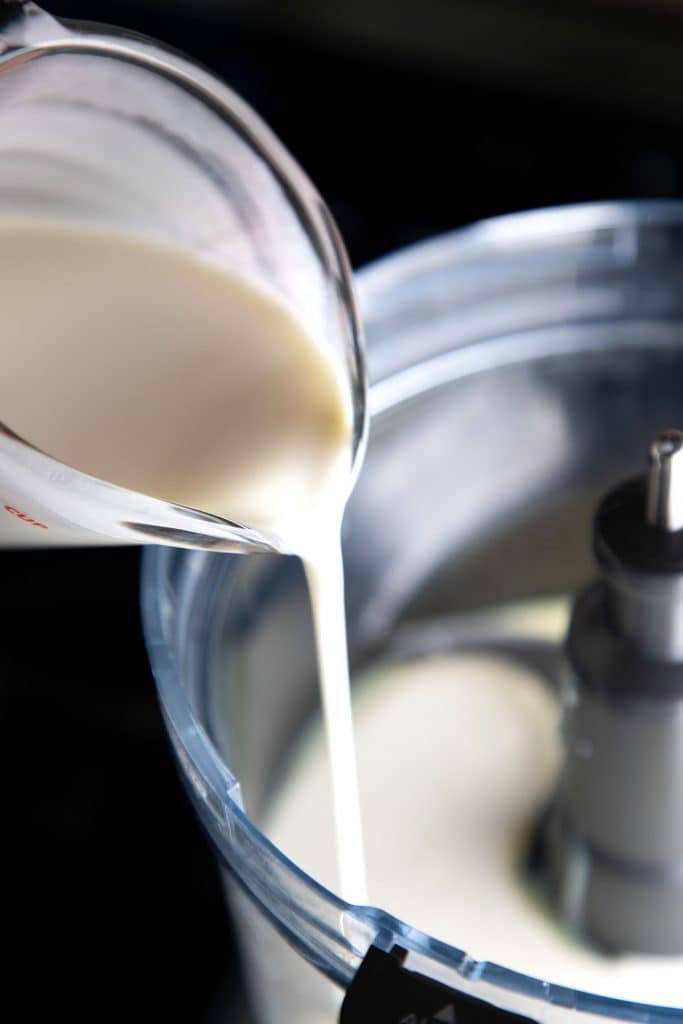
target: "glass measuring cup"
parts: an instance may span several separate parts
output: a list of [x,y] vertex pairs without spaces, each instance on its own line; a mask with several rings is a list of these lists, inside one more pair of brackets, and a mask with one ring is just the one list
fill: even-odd
[[[359,325],[347,258],[330,214],[301,169],[247,104],[207,72],[155,42],[105,26],[58,21],[32,2],[0,2],[0,216],[30,216],[119,231],[198,256],[255,284],[286,303],[310,336],[323,340],[343,369],[340,375],[352,415],[352,441],[349,456],[349,491],[358,465],[366,430],[365,377]],[[0,407],[0,545],[154,543],[232,551],[284,549],[279,538],[264,531],[120,487],[60,463],[3,422]]]

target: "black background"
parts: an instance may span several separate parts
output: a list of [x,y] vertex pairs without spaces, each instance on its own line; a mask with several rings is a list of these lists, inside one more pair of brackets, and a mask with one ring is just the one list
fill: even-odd
[[[341,227],[355,267],[413,241],[492,215],[533,207],[596,199],[680,194],[683,180],[683,52],[680,17],[667,3],[558,3],[559,22],[550,24],[544,4],[507,3],[506,19],[497,19],[501,5],[483,4],[491,15],[479,36],[462,5],[462,34],[453,21],[453,57],[438,32],[444,4],[374,6],[409,28],[398,35],[340,33],[265,4],[257,17],[248,5],[73,2],[51,4],[54,14],[112,22],[156,36],[203,61],[257,108],[316,182]],[[213,862],[180,787],[165,739],[141,635],[138,607],[138,551],[0,552],[0,607],[3,629],[0,651],[0,747],[3,820],[2,921],[6,952],[1,956],[0,1018],[40,1022],[58,1015],[70,1020],[239,1021],[233,945]],[[428,39],[412,52],[409,19]]]

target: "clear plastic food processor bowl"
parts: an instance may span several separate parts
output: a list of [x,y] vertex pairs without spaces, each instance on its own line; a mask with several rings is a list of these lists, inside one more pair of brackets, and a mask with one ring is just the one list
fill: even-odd
[[[345,519],[345,553],[350,650],[354,670],[382,653],[406,624],[468,613],[540,595],[573,592],[593,575],[588,538],[591,509],[611,485],[642,469],[649,442],[663,426],[683,423],[683,204],[664,202],[569,207],[502,218],[411,248],[364,270],[357,276],[369,347],[372,424],[366,461]],[[681,1011],[608,999],[558,986],[547,979],[524,975],[470,957],[376,908],[349,906],[309,877],[269,842],[258,827],[296,739],[316,706],[316,673],[308,601],[301,569],[295,560],[264,554],[236,556],[158,548],[144,554],[142,597],[147,642],[165,719],[191,800],[212,842],[236,919],[253,1007],[261,1024],[330,1024],[369,946],[407,949],[414,969],[498,1007],[541,1021],[603,1017],[637,1021],[681,1020]]]

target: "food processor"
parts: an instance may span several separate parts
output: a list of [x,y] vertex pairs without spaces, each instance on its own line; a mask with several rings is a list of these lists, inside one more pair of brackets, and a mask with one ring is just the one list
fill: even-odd
[[[603,956],[674,957],[683,952],[680,906],[681,855],[680,722],[681,483],[683,331],[683,204],[666,201],[588,205],[512,215],[432,240],[382,260],[357,276],[368,342],[371,426],[367,457],[345,517],[344,538],[350,659],[355,678],[369,665],[434,653],[483,650],[540,672],[562,711],[563,764],[550,799],[533,824],[526,869],[555,925]],[[349,906],[269,840],[264,823],[317,706],[315,654],[304,575],[296,560],[270,554],[238,557],[158,548],[145,553],[141,591],[146,637],[164,715],[183,781],[217,857],[236,924],[253,1011],[260,1024],[401,1024],[524,1018],[543,1022],[603,1018],[654,1022],[680,1020],[682,1003],[638,997],[637,984],[622,998],[548,977],[532,956],[522,971],[449,943],[376,906]],[[559,627],[549,631],[539,615],[500,615],[500,608],[528,608],[551,600],[559,610]],[[476,792],[477,777],[460,780]]]

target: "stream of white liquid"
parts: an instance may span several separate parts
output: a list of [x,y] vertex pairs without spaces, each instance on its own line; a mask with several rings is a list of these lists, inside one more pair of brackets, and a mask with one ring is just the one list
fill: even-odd
[[304,561],[311,599],[318,660],[322,710],[330,770],[330,783],[336,844],[339,893],[350,902],[367,903],[367,887],[360,799],[348,659],[344,599],[344,577],[339,526],[326,543],[320,546],[316,555]]

